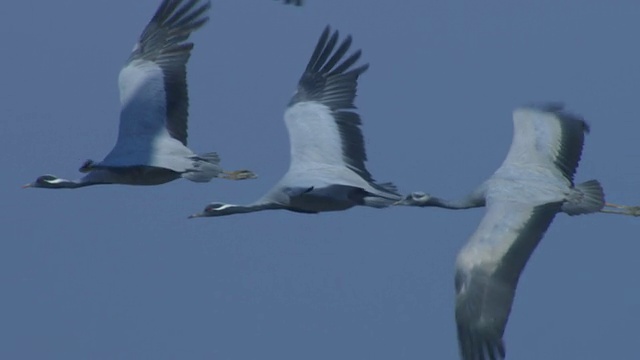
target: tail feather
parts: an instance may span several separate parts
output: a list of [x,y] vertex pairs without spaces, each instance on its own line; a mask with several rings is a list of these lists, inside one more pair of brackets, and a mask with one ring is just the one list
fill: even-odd
[[367,196],[363,198],[363,204],[366,206],[377,208],[385,208],[390,206],[400,200],[401,199],[394,199],[396,200],[381,197],[373,195],[369,196]]
[[385,182],[383,183],[373,183],[372,185],[382,191],[395,195],[399,195],[397,186],[394,183],[390,182]]
[[192,162],[193,168],[181,174],[182,177],[194,182],[209,182],[212,178],[217,177],[222,173],[222,168],[219,166],[220,158],[217,153],[213,152],[197,155],[192,157],[193,163]]
[[596,180],[590,180],[583,183],[576,185],[573,190],[568,201],[563,204],[562,211],[572,216],[576,215],[592,213],[600,211],[605,205],[605,197],[603,189],[600,183]]
[[378,183],[370,182],[370,185],[378,191],[368,192],[368,195],[364,196],[362,201],[364,205],[376,208],[385,208],[390,206],[394,204],[398,201],[402,199],[402,196],[398,193],[398,189],[396,185],[390,182]]
[[220,159],[219,155],[215,152],[208,152],[210,153],[200,154],[195,157],[195,159],[201,160],[209,163],[217,165],[220,163]]

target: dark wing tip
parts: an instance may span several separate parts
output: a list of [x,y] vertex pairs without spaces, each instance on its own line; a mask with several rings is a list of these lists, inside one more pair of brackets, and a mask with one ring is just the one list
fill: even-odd
[[164,0],[159,7],[151,20],[147,25],[141,35],[138,42],[138,46],[134,51],[131,58],[142,58],[152,61],[160,57],[166,52],[170,52],[180,45],[185,45],[183,42],[187,40],[193,31],[198,29],[208,22],[209,18],[206,14],[211,6],[210,0],[191,0],[187,1],[179,0]]
[[211,4],[210,0],[164,0],[159,6],[150,23],[155,23],[159,25],[167,24],[168,25],[176,24],[179,26],[184,26],[189,23],[198,23],[202,20],[207,20],[209,16],[202,16],[211,8]]
[[585,134],[590,132],[590,127],[583,117],[574,113],[568,111],[562,108],[551,111],[557,118],[560,123],[562,133],[560,142],[561,144],[555,163],[565,176],[568,179],[573,183],[573,179],[581,158],[584,142]]
[[458,324],[457,329],[460,357],[464,360],[475,360],[480,359],[485,360],[502,360],[506,357],[506,353],[503,339],[501,337],[487,336],[476,330],[467,328],[464,325]]
[[352,43],[352,36],[347,36],[339,43],[339,33],[338,29],[332,32],[330,26],[326,26],[320,36],[310,59],[298,84],[298,90],[292,99],[290,105],[305,101],[316,101],[328,106],[332,111],[355,108],[354,103],[358,77],[368,69],[368,64],[353,68],[354,64],[361,58],[361,50],[357,50],[347,56]]
[[560,141],[560,146],[558,153],[554,162],[566,178],[573,183],[573,178],[580,160],[584,143],[584,135],[590,132],[590,127],[583,117],[567,110],[561,102],[548,102],[535,105],[531,105],[524,107],[531,109],[547,113],[553,114],[559,122],[561,128]]
[[577,114],[571,112],[567,110],[563,102],[555,101],[551,101],[547,102],[537,103],[525,105],[524,108],[527,108],[544,112],[551,113],[555,115],[562,120],[568,122],[574,122],[583,128],[583,132],[588,133],[590,132],[590,128],[589,124],[585,121],[583,117]]
[[284,0],[284,4],[292,4],[296,6],[301,6],[302,4],[302,0]]
[[562,110],[554,113],[560,122],[562,131],[561,138],[561,145],[555,162],[567,179],[573,183],[573,179],[581,158],[584,145],[585,134],[589,132],[590,128],[586,121],[581,117],[575,114]]
[[583,133],[587,133],[590,131],[590,127],[588,123],[584,119],[581,115],[566,110],[564,106],[556,108],[550,108],[546,111],[552,113],[560,119],[565,122],[570,122],[575,124],[574,126],[582,128]]
[[167,118],[165,126],[172,137],[187,145],[188,94],[186,78],[186,65],[194,45],[190,42],[186,42],[193,31],[197,30],[207,23],[209,19],[207,12],[211,7],[211,0],[164,0],[158,8],[152,19],[141,34],[138,45],[131,55],[130,60],[141,59],[155,62],[163,70],[167,106],[166,110]]

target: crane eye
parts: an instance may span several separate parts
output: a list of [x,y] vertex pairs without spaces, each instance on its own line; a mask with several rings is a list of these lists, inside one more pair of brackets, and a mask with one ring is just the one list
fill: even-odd
[[411,194],[411,197],[415,200],[419,200],[427,198],[429,196],[426,193],[422,192],[415,192]]
[[53,177],[55,176],[49,175],[44,175],[37,178],[36,182],[41,183],[50,183],[57,178]]
[[213,203],[208,205],[207,205],[205,209],[206,212],[211,212],[221,210],[228,205],[220,203]]

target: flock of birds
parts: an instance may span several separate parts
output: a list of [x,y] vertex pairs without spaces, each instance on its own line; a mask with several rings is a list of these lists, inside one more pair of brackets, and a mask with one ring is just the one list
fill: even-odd
[[[587,214],[596,212],[640,216],[640,207],[605,203],[603,188],[596,179],[575,185],[574,178],[589,127],[583,119],[564,110],[562,105],[553,103],[518,108],[513,114],[514,134],[510,149],[503,163],[493,175],[467,196],[458,200],[446,200],[417,191],[403,197],[392,183],[377,183],[365,166],[366,156],[360,118],[354,106],[358,77],[367,70],[369,64],[357,65],[362,51],[350,51],[351,36],[340,41],[338,32],[326,27],[320,37],[284,115],[291,146],[289,169],[275,186],[257,201],[247,205],[212,203],[190,218],[221,216],[267,210],[282,209],[300,213],[314,213],[345,210],[358,205],[383,208],[395,205],[457,209],[487,207],[486,212],[478,227],[457,257],[455,280],[456,298],[455,315],[461,359],[467,360],[505,359],[503,336],[519,277],[531,255],[557,213],[563,212],[569,215]],[[119,77],[121,108],[118,139],[110,153],[100,163],[88,159],[79,169],[85,176],[77,180],[68,180],[45,174],[24,187],[57,189],[82,187],[101,184],[157,185],[183,178],[196,182],[207,182],[214,178],[239,180],[256,178],[250,170],[223,171],[217,153],[194,154],[187,146],[188,94],[185,69],[194,44],[187,41],[190,35],[208,21],[209,0],[164,0],[142,33]],[[302,5],[302,0],[284,0],[285,4]]]

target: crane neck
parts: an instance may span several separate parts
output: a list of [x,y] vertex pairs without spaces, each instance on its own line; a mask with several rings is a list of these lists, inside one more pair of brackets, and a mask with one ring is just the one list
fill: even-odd
[[90,185],[90,184],[82,182],[83,181],[74,181],[62,179],[60,179],[64,181],[58,182],[56,187],[63,188],[78,188]]
[[190,218],[205,217],[216,217],[255,212],[264,210],[279,209],[284,208],[278,204],[272,203],[255,203],[247,205],[225,204],[221,204],[221,206],[215,209],[211,210],[206,210],[203,212],[195,214],[190,216]]
[[109,175],[108,173],[100,171],[93,170],[88,174],[78,180],[74,180],[58,179],[57,184],[62,188],[78,188],[95,185],[106,184],[111,184],[114,182],[105,175]]
[[427,205],[427,206],[431,206],[449,209],[467,209],[472,208],[481,207],[485,206],[485,201],[483,197],[478,197],[472,194],[460,199],[450,200],[436,197],[432,197]]
[[280,207],[275,204],[267,204],[269,203],[264,204],[256,203],[258,204],[240,205],[233,205],[228,208],[230,213],[228,214],[236,214],[256,212],[260,211],[267,210],[279,209]]

